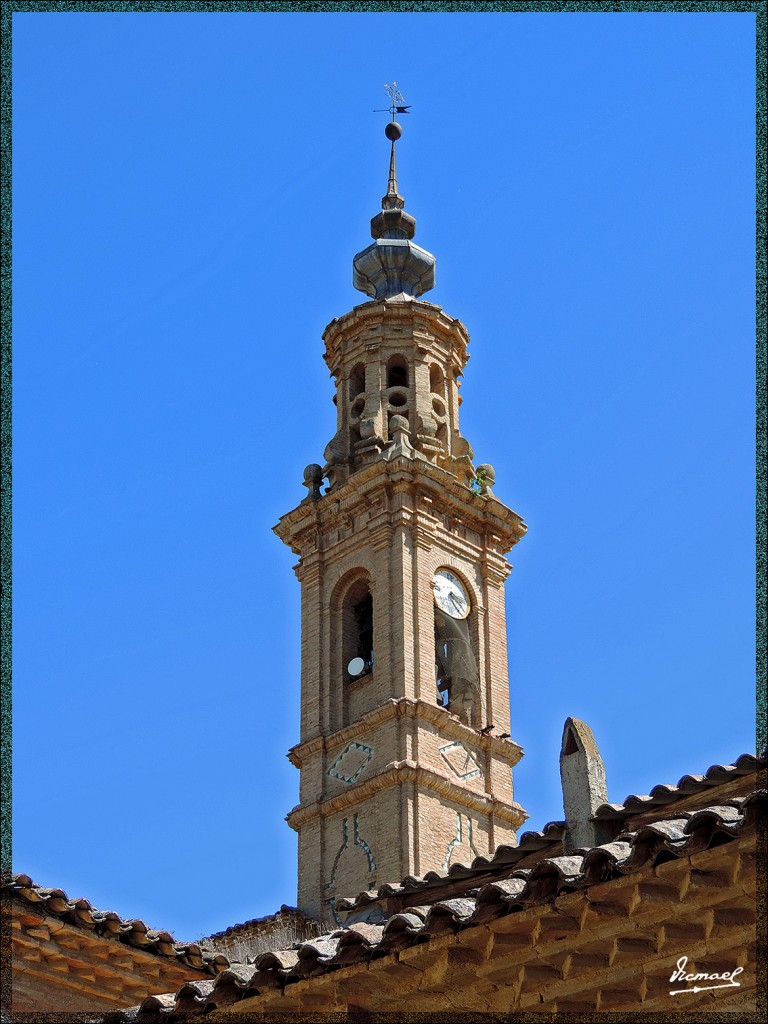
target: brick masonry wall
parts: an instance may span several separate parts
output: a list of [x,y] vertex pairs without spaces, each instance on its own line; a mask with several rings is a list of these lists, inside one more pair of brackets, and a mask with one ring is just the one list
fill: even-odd
[[[327,360],[336,380],[339,434],[333,443],[348,459],[334,462],[330,493],[291,512],[275,529],[301,556],[297,571],[302,587],[302,624],[301,803],[290,822],[299,832],[299,907],[317,914],[335,894],[347,896],[378,882],[472,858],[472,848],[487,855],[499,841],[514,842],[514,825],[524,818],[512,804],[511,766],[520,754],[484,744],[480,730],[490,725],[495,735],[510,732],[504,582],[510,570],[503,553],[522,535],[519,518],[494,498],[490,503],[470,492],[471,450],[460,434],[458,386],[469,340],[464,327],[427,302],[401,305],[365,304],[331,324],[326,332]],[[447,712],[437,713],[433,574],[445,567],[461,579],[470,598],[469,629],[481,683],[466,731],[457,733]],[[365,578],[373,600],[373,672],[353,681],[346,671],[354,625],[345,611],[345,596]],[[396,412],[408,417],[411,441],[431,461],[382,460],[375,445],[349,461],[355,439],[367,445],[362,420],[387,443],[387,420]],[[420,709],[374,721],[376,710],[388,701],[404,699],[430,706],[430,713]],[[387,373],[394,357],[408,377],[394,407]]]

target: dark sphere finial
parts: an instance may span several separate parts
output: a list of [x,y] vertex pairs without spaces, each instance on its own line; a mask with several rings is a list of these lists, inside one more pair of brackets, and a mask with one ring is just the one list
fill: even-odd
[[402,128],[400,124],[394,121],[392,121],[385,126],[385,134],[388,139],[394,142],[401,138],[402,132]]

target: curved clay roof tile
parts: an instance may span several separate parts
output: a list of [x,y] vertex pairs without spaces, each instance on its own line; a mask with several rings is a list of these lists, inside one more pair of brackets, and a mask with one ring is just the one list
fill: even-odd
[[260,970],[278,970],[282,972],[287,972],[293,969],[298,962],[299,958],[298,950],[293,949],[283,950],[267,951],[256,957],[255,966]]

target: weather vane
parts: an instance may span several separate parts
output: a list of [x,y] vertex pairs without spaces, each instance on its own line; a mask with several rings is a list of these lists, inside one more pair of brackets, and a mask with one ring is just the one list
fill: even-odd
[[390,98],[392,104],[387,108],[379,108],[373,112],[388,112],[394,122],[396,114],[407,114],[411,105],[405,105],[403,94],[397,89],[397,84],[394,80],[392,84],[385,84],[384,88]]

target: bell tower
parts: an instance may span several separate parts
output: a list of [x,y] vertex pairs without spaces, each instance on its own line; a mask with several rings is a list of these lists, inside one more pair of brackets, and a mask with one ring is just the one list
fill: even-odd
[[460,380],[467,361],[468,332],[461,322],[420,297],[435,285],[435,257],[414,243],[415,219],[407,213],[397,185],[396,144],[403,131],[394,119],[398,94],[392,89],[392,120],[384,130],[391,144],[387,193],[371,223],[373,242],[353,258],[353,285],[371,298],[330,323],[324,332],[325,358],[336,384],[337,431],[325,449],[326,466],[312,464],[305,469],[306,498],[278,522],[275,531],[299,558],[296,570],[301,586],[302,645],[300,741],[288,754],[300,773],[300,802],[286,818],[299,835],[298,906],[306,913],[339,924],[338,899],[493,853],[500,844],[516,844],[516,831],[527,815],[513,799],[512,770],[523,752],[511,739],[504,586],[511,567],[504,556],[527,530],[521,518],[493,494],[494,468],[473,465],[473,450],[459,429]]

